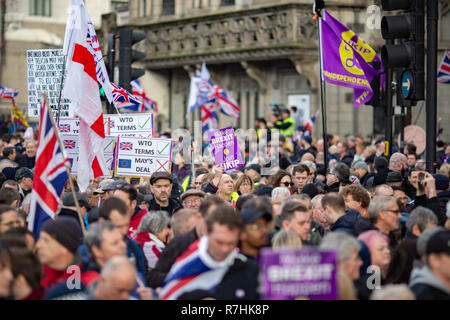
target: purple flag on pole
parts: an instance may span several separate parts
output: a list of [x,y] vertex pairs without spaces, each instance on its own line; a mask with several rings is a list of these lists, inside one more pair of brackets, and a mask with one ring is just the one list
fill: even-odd
[[261,283],[262,295],[264,300],[288,300],[299,299],[322,300],[338,300],[336,252],[332,250],[320,250],[313,248],[303,248],[299,250],[289,249],[282,249],[274,250],[270,248],[262,248],[259,260],[261,276]]
[[[354,88],[354,108],[369,101],[373,95],[373,91],[370,86],[370,83],[377,74],[383,71],[382,67],[378,72],[368,63],[373,62],[379,62],[381,67],[381,60],[374,50],[368,44],[352,31],[332,16],[325,10],[323,10],[323,18],[320,19],[322,71],[322,79],[330,83],[351,88]],[[381,78],[381,85],[384,85],[384,78]]]
[[224,170],[228,170],[240,167],[244,165],[240,151],[238,145],[236,136],[232,127],[222,128],[224,129],[213,130],[208,133],[209,139],[212,150],[215,160],[216,165],[223,165]]

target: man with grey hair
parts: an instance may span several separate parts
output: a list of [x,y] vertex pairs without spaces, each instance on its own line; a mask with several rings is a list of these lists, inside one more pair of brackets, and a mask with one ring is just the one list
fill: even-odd
[[357,236],[366,231],[375,229],[380,231],[390,238],[390,247],[394,249],[397,244],[397,238],[393,232],[399,229],[399,221],[401,217],[401,212],[397,203],[397,199],[392,196],[375,196],[371,201],[368,209],[369,219],[359,219],[355,225],[355,231]]
[[174,238],[180,235],[193,229],[197,223],[201,222],[202,216],[199,211],[192,209],[183,208],[174,213],[171,218],[170,224],[172,233]]
[[436,215],[429,209],[421,206],[417,207],[410,213],[406,222],[406,229],[405,238],[410,239],[416,239],[427,229],[437,226],[438,222]]
[[136,240],[142,247],[143,251],[148,263],[149,268],[154,268],[158,260],[161,253],[169,239],[169,233],[168,226],[170,221],[170,217],[166,211],[149,211],[142,219],[138,228],[138,236]]
[[[291,194],[288,188],[282,187],[277,187],[272,190],[271,196],[273,212],[274,216],[278,217],[281,213],[282,208],[282,204],[291,196]],[[279,219],[275,218],[279,225],[280,222]],[[280,225],[277,226],[280,227]]]
[[353,280],[358,280],[360,277],[360,268],[363,262],[359,256],[359,252],[361,249],[361,244],[353,237],[344,233],[339,232],[335,233],[328,233],[322,240],[320,245],[320,249],[332,249],[337,251],[337,266],[342,270]]
[[392,196],[394,195],[394,191],[392,187],[386,184],[380,184],[382,185],[378,185],[375,189],[375,196]]

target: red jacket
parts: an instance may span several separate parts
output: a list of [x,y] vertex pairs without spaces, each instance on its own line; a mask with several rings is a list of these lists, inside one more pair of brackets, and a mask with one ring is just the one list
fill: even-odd
[[134,240],[136,240],[138,232],[137,231],[140,223],[143,217],[147,214],[147,210],[142,210],[136,213],[136,211],[131,218],[129,226],[129,230],[127,234],[128,236]]

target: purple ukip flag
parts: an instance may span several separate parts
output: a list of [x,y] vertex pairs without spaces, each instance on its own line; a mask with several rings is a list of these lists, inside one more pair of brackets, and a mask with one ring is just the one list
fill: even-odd
[[[333,84],[348,87],[354,89],[354,106],[355,108],[369,101],[373,95],[373,91],[370,86],[370,83],[377,74],[383,72],[382,67],[378,72],[368,63],[373,62],[379,62],[381,66],[381,60],[374,50],[368,44],[352,31],[332,16],[325,10],[323,10],[323,16],[320,20],[322,75],[323,80]],[[383,76],[381,80],[381,85],[385,84]]]
[[237,141],[236,135],[232,126],[226,128],[215,130],[209,131],[208,134],[210,143],[215,160],[216,165],[221,165],[226,170],[234,169],[240,167],[244,165]]

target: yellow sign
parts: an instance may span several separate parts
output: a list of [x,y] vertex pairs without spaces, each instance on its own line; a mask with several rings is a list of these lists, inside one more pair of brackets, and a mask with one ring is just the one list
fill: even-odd
[[387,156],[389,156],[389,141],[385,141],[385,151],[384,155]]

